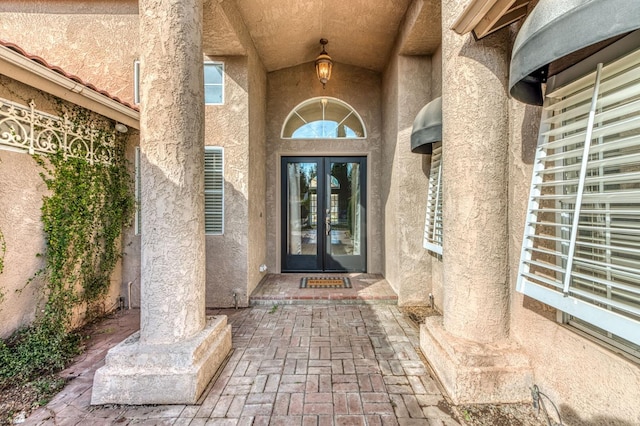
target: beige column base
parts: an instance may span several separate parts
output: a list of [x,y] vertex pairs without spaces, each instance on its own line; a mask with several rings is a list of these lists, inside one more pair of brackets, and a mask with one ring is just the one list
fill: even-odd
[[193,337],[173,344],[144,345],[139,342],[140,335],[138,331],[110,350],[106,356],[105,365],[96,371],[94,378],[91,405],[108,404],[124,404],[131,405],[154,404],[195,404],[197,400],[231,349],[231,326],[227,324],[227,316],[215,316],[207,318],[206,327]]
[[531,397],[530,388],[533,383],[533,377],[528,358],[516,343],[507,341],[496,342],[488,344],[470,341],[453,336],[444,329],[442,317],[427,317],[420,329],[420,347],[448,394],[455,404],[481,403],[509,403],[529,401]]

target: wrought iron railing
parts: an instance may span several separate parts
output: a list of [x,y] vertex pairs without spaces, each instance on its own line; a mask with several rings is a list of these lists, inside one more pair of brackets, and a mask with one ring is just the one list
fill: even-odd
[[0,148],[7,147],[12,150],[25,151],[31,154],[49,154],[61,151],[67,157],[83,158],[92,164],[97,163],[111,164],[116,154],[116,135],[112,132],[101,130],[92,125],[84,126],[72,122],[66,114],[61,117],[38,111],[34,101],[30,101],[28,106],[23,106],[7,100],[0,98]]

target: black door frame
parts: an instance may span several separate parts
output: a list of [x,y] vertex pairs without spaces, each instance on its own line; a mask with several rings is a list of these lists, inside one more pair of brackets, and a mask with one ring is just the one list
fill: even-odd
[[[281,185],[280,189],[281,199],[280,207],[281,217],[281,231],[279,236],[281,243],[281,269],[282,273],[295,272],[366,272],[367,264],[367,218],[366,214],[367,192],[367,156],[281,156]],[[360,255],[332,256],[329,251],[331,236],[326,233],[325,215],[324,211],[329,200],[326,182],[330,175],[330,164],[341,162],[356,162],[360,164],[360,174],[359,178],[361,231]],[[317,219],[317,255],[288,255],[287,248],[288,217],[289,213],[287,191],[288,193],[288,179],[287,164],[292,163],[317,163]]]

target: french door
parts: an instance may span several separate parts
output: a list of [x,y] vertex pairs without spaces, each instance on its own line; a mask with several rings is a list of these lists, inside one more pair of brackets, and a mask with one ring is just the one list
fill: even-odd
[[326,271],[347,272],[366,272],[366,157],[283,157],[281,165],[282,175],[282,204],[281,208],[282,226],[282,272]]

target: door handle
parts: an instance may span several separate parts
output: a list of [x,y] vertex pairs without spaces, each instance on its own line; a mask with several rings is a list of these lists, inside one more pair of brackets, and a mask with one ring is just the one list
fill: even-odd
[[326,210],[325,223],[325,230],[326,236],[329,236],[330,235],[331,227],[331,223],[330,210],[328,209]]

